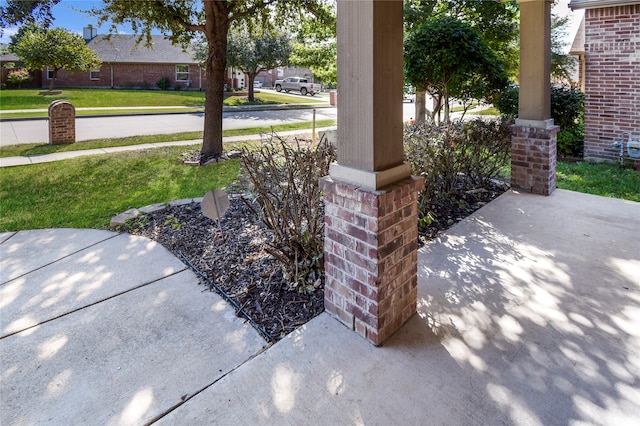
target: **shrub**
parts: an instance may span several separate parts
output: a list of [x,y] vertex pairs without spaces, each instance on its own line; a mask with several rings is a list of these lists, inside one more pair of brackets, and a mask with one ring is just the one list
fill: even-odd
[[519,98],[519,88],[513,85],[503,90],[497,98],[496,102],[494,102],[494,106],[499,110],[501,114],[506,116],[515,117],[518,115],[519,105],[518,106]]
[[569,87],[552,87],[551,92],[551,114],[555,124],[560,126],[563,130],[572,130],[583,121],[584,113],[584,93],[574,88],[568,88]]
[[[584,127],[584,94],[576,89],[563,86],[551,87],[551,116],[554,120],[555,124],[560,126],[561,130],[558,135],[557,146],[557,151],[559,155],[573,156],[581,156],[583,151]],[[517,116],[518,112],[519,88],[516,86],[512,86],[503,91],[494,105],[504,115],[513,117]]]
[[161,89],[162,90],[167,90],[170,86],[170,81],[168,77],[164,76],[156,82],[157,87]]
[[578,125],[571,129],[567,130],[561,129],[557,136],[557,151],[559,155],[573,157],[582,157],[584,148],[584,125]]
[[404,132],[405,158],[412,168],[412,173],[425,178],[425,185],[419,197],[419,206],[421,217],[428,217],[429,212],[423,209],[433,197],[447,198],[451,195],[474,189],[484,185],[490,180],[498,176],[502,168],[507,165],[510,157],[511,141],[510,127],[512,119],[503,118],[499,120],[486,121],[479,119],[466,123],[458,122],[437,125],[430,123],[406,126]]
[[324,138],[316,148],[301,147],[298,141],[293,146],[273,134],[270,140],[254,151],[244,148],[241,161],[248,174],[257,203],[260,207],[260,211],[256,212],[268,229],[272,232],[273,240],[266,249],[271,254],[283,265],[285,276],[289,281],[289,288],[304,292],[312,292],[321,286],[323,275],[324,207],[319,187],[319,178],[328,174],[330,163],[336,159],[336,149]]
[[181,90],[182,86],[181,84],[176,82],[173,86],[174,91],[178,91]]
[[8,82],[19,87],[24,83],[30,81],[32,78],[29,73],[27,69],[22,68],[9,72],[7,79]]

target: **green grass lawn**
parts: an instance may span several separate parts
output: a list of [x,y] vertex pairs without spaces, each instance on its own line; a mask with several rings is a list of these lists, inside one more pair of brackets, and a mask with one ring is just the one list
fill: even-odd
[[597,164],[582,162],[577,163],[557,162],[557,168],[556,183],[558,188],[570,190],[585,193],[640,202],[640,171],[629,169],[621,169],[618,165],[601,163]]
[[[41,155],[59,152],[67,152],[71,151],[112,147],[136,145],[141,144],[200,139],[204,136],[202,131],[129,137],[114,139],[99,139],[86,141],[65,145],[33,144],[23,144],[0,147],[0,158],[19,156]],[[272,132],[279,132],[310,129],[312,125],[309,121],[302,123],[293,123],[267,127],[260,127],[245,129],[238,129],[223,131],[223,136],[237,136],[261,134],[268,134]],[[320,120],[315,123],[318,128],[334,126],[337,120]]]
[[202,197],[206,192],[216,188],[223,188],[238,177],[239,161],[233,160],[202,167],[185,166],[177,161],[181,153],[187,151],[190,147],[175,147],[86,157],[50,163],[0,169],[0,231],[10,231],[56,227],[95,228],[107,228],[112,217],[130,208],[185,198]]
[[[0,111],[31,109],[46,109],[52,101],[60,99],[68,100],[77,108],[129,107],[158,106],[175,106],[200,107],[204,105],[205,93],[198,91],[171,91],[149,90],[99,89],[63,89],[60,95],[39,95],[40,89],[8,90],[0,90]],[[288,104],[311,103],[322,103],[326,101],[316,97],[302,98],[278,94],[264,91],[256,94],[257,104]],[[226,96],[224,105],[248,105],[248,100],[242,96]]]

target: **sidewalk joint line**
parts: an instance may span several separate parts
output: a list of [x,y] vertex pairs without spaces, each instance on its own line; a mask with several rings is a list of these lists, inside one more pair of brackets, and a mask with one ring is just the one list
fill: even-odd
[[[121,234],[116,234],[104,239],[96,242],[92,244],[70,253],[60,258],[54,260],[48,263],[29,271],[22,274],[7,281],[0,283],[0,286],[7,284],[19,278],[23,277],[53,264],[76,254],[116,237]],[[17,230],[16,235],[18,232],[22,232]]]
[[58,319],[69,315],[79,311],[96,305],[128,293],[147,286],[162,280],[173,276],[183,272],[189,268],[185,267],[184,268],[167,275],[158,278],[148,282],[143,283],[139,285],[102,299],[89,304],[85,305],[51,318],[42,321],[38,323],[25,328],[0,337],[0,341],[6,338],[22,332]]

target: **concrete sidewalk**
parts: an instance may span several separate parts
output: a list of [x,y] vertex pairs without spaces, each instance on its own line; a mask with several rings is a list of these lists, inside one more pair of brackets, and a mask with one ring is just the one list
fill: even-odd
[[182,425],[312,424],[431,425],[565,425],[569,424],[636,425],[640,413],[640,203],[557,190],[549,197],[508,192],[419,250],[419,312],[382,347],[376,348],[324,313],[267,350],[255,331],[237,319],[221,299],[197,286],[195,276],[165,250],[148,240],[95,230],[47,230],[0,234],[0,302],[2,323],[0,345],[1,424],[144,424],[148,422]]
[[[29,165],[63,160],[91,155],[107,154],[120,152],[133,151],[157,148],[175,146],[182,146],[201,145],[203,140],[195,140],[164,142],[144,144],[125,146],[63,152],[48,154],[29,156],[20,156],[0,158],[0,168]],[[264,140],[268,135],[246,135],[242,136],[237,136],[223,137],[223,143],[228,143],[254,141]],[[303,130],[280,132],[276,133],[281,137],[286,138],[292,137],[311,138],[311,129]],[[325,132],[333,128],[317,128],[316,133],[320,139]]]

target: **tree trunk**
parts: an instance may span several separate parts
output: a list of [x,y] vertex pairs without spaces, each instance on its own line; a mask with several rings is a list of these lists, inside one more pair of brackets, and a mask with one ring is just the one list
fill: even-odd
[[254,83],[256,75],[257,74],[249,73],[247,74],[248,80],[248,101],[251,103],[255,102]]
[[[57,78],[57,74],[58,70],[54,68],[52,78],[50,81],[49,87],[49,91],[53,91],[54,90],[55,80]],[[46,70],[45,68],[45,72],[47,72]]]
[[415,103],[415,124],[422,124],[425,122],[426,108],[426,91],[420,90],[416,90]]
[[450,122],[450,113],[449,96],[448,89],[445,85],[444,92],[443,100],[444,114],[444,120],[445,124],[449,124]]
[[229,27],[228,16],[224,13],[213,13],[213,16],[207,16],[207,20],[212,19],[212,23],[206,34],[208,45],[208,56],[205,66],[206,79],[205,84],[205,109],[203,143],[201,151],[201,165],[210,159],[218,157],[223,153],[222,132],[222,119],[224,95],[224,82],[226,66],[227,38]]

